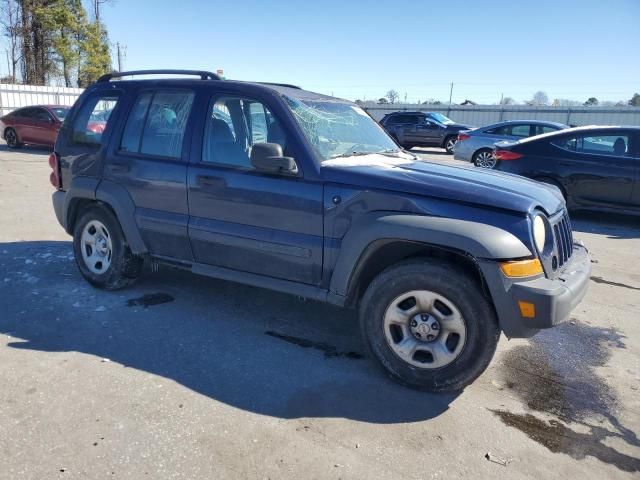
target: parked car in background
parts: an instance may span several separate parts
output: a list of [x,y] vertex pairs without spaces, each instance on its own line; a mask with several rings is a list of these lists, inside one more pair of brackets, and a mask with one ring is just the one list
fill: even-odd
[[640,127],[615,127],[590,126],[573,128],[516,141],[497,142],[494,152],[496,163],[495,169],[521,175],[557,186],[565,196],[569,209],[612,210],[640,214]]
[[383,127],[396,141],[399,145],[408,150],[416,146],[445,148],[452,155],[459,131],[471,128],[467,125],[459,124],[438,112],[413,112],[399,111],[384,115],[380,123]]
[[2,138],[6,141],[8,148],[19,148],[25,144],[29,144],[52,147],[55,143],[58,132],[70,108],[69,106],[51,105],[41,105],[25,107],[15,110],[0,118],[0,131]]
[[461,131],[458,135],[457,142],[454,149],[454,159],[472,162],[478,167],[493,168],[495,164],[495,160],[493,156],[493,147],[496,142],[504,140],[516,140],[569,128],[569,126],[560,123],[528,120],[508,120],[472,130]]

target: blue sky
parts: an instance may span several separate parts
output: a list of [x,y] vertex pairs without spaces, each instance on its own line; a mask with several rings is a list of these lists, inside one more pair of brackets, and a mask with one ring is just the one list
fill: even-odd
[[117,0],[103,7],[103,18],[108,28],[111,41],[126,45],[125,68],[174,68],[223,69],[228,78],[296,83],[308,89],[352,99],[377,99],[392,88],[410,100],[433,98],[448,101],[450,82],[454,82],[453,101],[459,102],[467,98],[484,103],[497,103],[502,93],[520,101],[529,99],[537,89],[547,92],[550,98],[569,98],[583,101],[592,95],[601,100],[627,100],[640,89],[640,62],[637,55],[640,42],[640,0],[438,1],[278,1]]

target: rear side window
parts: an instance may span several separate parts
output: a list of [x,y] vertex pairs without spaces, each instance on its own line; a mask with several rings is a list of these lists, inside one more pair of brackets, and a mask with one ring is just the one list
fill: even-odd
[[502,127],[497,127],[486,131],[485,133],[497,135],[509,135],[508,130],[509,126],[500,126]]
[[193,102],[194,94],[190,92],[180,91],[159,91],[155,92],[145,92],[139,95],[132,109],[126,124],[120,146],[121,151],[172,158],[180,158],[187,123]]
[[527,124],[523,124],[519,125],[515,125],[511,126],[510,135],[518,137],[522,137],[522,138],[531,136],[530,135],[530,126]]
[[71,130],[71,141],[74,143],[97,146],[103,144],[103,134],[108,125],[108,121],[119,100],[119,94],[112,92],[101,94],[96,94],[87,98],[74,118]]
[[559,128],[545,125],[535,125],[535,135],[539,135],[541,134],[553,132],[559,130],[557,129]]
[[606,135],[588,134],[586,133],[578,136],[568,137],[562,137],[551,142],[558,147],[579,153],[619,156],[630,156],[630,138],[628,134],[621,133],[621,134]]

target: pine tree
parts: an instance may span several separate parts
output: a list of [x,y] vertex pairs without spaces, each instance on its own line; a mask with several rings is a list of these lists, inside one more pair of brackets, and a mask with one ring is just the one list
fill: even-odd
[[111,71],[111,57],[107,33],[100,22],[94,21],[86,26],[84,40],[81,45],[81,53],[80,68],[78,76],[78,87],[85,87],[96,81],[102,75]]

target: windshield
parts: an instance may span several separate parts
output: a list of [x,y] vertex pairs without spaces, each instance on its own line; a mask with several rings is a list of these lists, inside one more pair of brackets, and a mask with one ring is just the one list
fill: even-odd
[[438,113],[429,113],[429,117],[438,122],[445,125],[456,123],[454,121],[442,114]]
[[51,108],[51,110],[56,117],[61,120],[64,120],[68,113],[70,109],[71,108],[65,107],[58,107],[54,108]]
[[307,101],[286,97],[289,106],[306,137],[320,156],[323,162],[332,158],[343,157],[373,153],[383,153],[400,152],[399,148],[377,123],[362,109],[354,105],[343,103],[320,101]]

